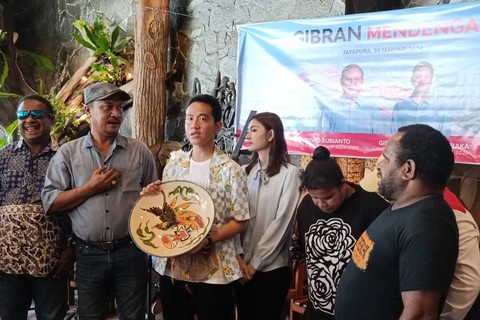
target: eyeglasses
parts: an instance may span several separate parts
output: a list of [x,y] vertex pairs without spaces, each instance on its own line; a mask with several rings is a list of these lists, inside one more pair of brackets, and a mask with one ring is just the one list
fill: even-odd
[[47,115],[51,117],[53,115],[43,110],[20,110],[18,111],[17,112],[17,119],[19,120],[23,120],[27,119],[30,115],[35,119],[42,119]]

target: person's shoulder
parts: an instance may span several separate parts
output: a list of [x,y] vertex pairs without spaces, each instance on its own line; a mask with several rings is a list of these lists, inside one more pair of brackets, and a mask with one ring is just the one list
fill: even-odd
[[302,197],[299,204],[299,207],[302,206],[312,205],[313,203],[313,201],[309,193],[307,191]]
[[138,145],[146,145],[143,141],[130,137],[124,136],[119,134],[116,138],[117,143],[121,144]]
[[407,215],[411,217],[411,219],[417,220],[417,224],[419,221],[423,221],[427,224],[430,225],[438,223],[444,223],[446,220],[449,223],[455,223],[455,216],[453,211],[450,205],[444,200],[443,195],[432,195],[427,197],[419,199],[413,203],[401,208],[396,210],[402,210],[403,214]]
[[241,170],[243,170],[242,169],[241,165],[236,162],[228,156],[221,150],[217,148],[215,148],[214,154],[212,160],[213,163],[218,164],[225,165],[237,168]]
[[367,201],[367,204],[374,206],[379,205],[381,206],[388,207],[389,205],[388,201],[387,201],[376,192],[368,191],[364,189],[359,185],[355,184],[351,184],[351,185],[359,196]]
[[222,161],[222,164],[229,167],[234,169],[238,171],[245,172],[245,171],[242,167],[242,166],[232,159],[225,155],[224,161]]
[[372,197],[377,197],[381,199],[384,199],[380,196],[379,196],[377,192],[372,191],[368,191],[364,189],[361,185],[354,183],[347,183],[354,188],[357,193],[366,195]]
[[1,148],[0,149],[0,154],[3,153],[9,153],[13,151],[15,149],[19,147],[19,141],[15,142],[13,142],[4,146]]
[[314,203],[312,198],[311,197],[307,192],[301,199],[297,209],[297,217],[300,219],[305,218],[305,216],[308,216],[316,214],[317,215],[322,213],[321,209],[317,207]]
[[128,147],[137,148],[142,150],[146,150],[150,151],[150,150],[145,142],[142,141],[134,138],[122,136],[121,135],[118,139],[118,141],[124,144]]
[[297,177],[300,179],[301,171],[298,167],[290,163],[288,163],[286,164],[281,166],[280,172],[285,172],[285,175]]
[[86,146],[88,144],[88,140],[87,136],[83,136],[76,139],[68,141],[60,145],[57,149],[57,153],[66,152],[64,151],[68,150],[76,149],[84,145]]
[[407,97],[407,98],[400,100],[394,105],[394,109],[397,109],[402,108],[415,106],[415,104],[412,99],[411,97]]
[[14,152],[15,148],[15,147],[12,143],[0,148],[0,161],[3,162],[11,157]]
[[376,102],[373,98],[361,97],[356,101],[356,102],[359,107],[362,108],[370,110],[374,110],[378,109],[378,106]]
[[336,97],[326,101],[325,106],[326,111],[332,111],[330,110],[335,109],[339,106],[341,106],[345,105],[345,99],[342,97]]
[[300,171],[300,169],[295,165],[291,163],[286,163],[285,166],[282,167],[284,167],[288,170],[293,171]]
[[181,149],[177,150],[175,150],[170,152],[168,156],[168,160],[166,162],[166,166],[173,166],[176,161],[185,161],[189,160],[190,156],[190,152],[189,151],[185,151]]

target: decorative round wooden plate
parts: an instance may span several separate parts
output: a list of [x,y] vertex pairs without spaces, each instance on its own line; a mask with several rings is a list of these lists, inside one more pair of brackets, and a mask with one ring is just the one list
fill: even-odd
[[191,182],[178,180],[161,183],[161,192],[156,195],[145,195],[139,198],[131,212],[129,222],[129,231],[134,242],[140,249],[149,254],[160,257],[174,257],[185,253],[196,247],[206,236],[212,227],[215,215],[214,203],[209,193],[203,187]]

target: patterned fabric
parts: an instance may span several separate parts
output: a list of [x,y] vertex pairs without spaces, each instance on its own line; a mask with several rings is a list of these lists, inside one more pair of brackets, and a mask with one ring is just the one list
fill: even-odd
[[0,150],[0,271],[11,274],[27,274],[35,276],[44,276],[48,275],[56,263],[61,249],[67,245],[67,236],[70,232],[70,225],[68,217],[64,216],[56,217],[47,217],[43,210],[40,194],[44,184],[45,174],[50,160],[55,153],[49,145],[43,151],[36,155],[32,155],[27,147],[21,142],[16,142]]
[[345,176],[345,179],[349,182],[357,184],[363,178],[364,170],[365,159],[354,158],[340,157],[335,158],[337,163],[340,167]]
[[21,142],[17,142],[7,146],[0,150],[0,206],[12,204],[41,204],[40,194],[44,184],[46,171],[49,163],[55,152],[48,145],[42,152],[37,155],[32,155],[27,147]]
[[[232,219],[240,221],[249,219],[246,176],[240,166],[233,161],[221,151],[216,148],[211,163],[208,191],[213,199],[215,210],[215,219],[212,230]],[[215,243],[215,248],[223,271],[226,278],[229,283],[241,277],[240,267],[235,256],[234,237],[229,239]],[[163,181],[182,180],[188,180],[189,173],[191,152],[185,152],[180,150],[171,153],[171,157],[163,173]],[[154,266],[157,272],[164,274],[167,259],[158,258],[154,260]],[[182,279],[188,281],[193,279]]]
[[217,255],[215,250],[211,250],[209,254],[204,254],[203,252],[199,252],[191,254],[180,255],[179,257],[171,258],[171,264],[170,268],[175,279],[194,282],[201,282],[210,279],[214,273],[219,269]]
[[356,240],[352,235],[351,227],[340,218],[334,218],[327,220],[319,219],[316,223],[311,225],[309,229],[305,234],[305,249],[307,257],[307,267],[309,290],[308,289],[309,298],[315,308],[329,314],[334,314],[334,300],[336,288],[343,272],[351,258],[351,254]]
[[53,217],[46,216],[41,205],[26,205],[9,205],[0,207],[0,271],[11,274],[26,274],[38,277],[47,276],[51,271],[55,265],[59,257],[59,249],[60,245],[59,241],[60,228]]

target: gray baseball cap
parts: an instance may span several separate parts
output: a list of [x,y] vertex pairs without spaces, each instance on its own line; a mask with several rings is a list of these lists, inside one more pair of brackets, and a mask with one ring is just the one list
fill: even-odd
[[122,90],[116,86],[110,83],[106,82],[95,83],[90,85],[85,88],[84,95],[84,104],[88,104],[94,101],[104,100],[114,95],[116,95],[122,99],[123,101],[127,101],[131,99],[128,93]]

